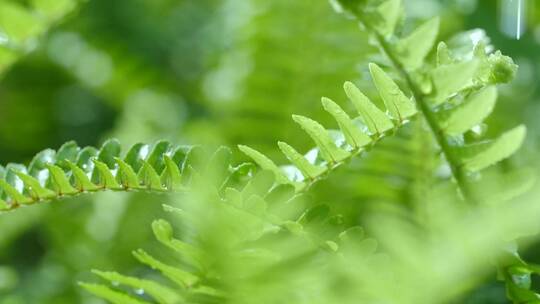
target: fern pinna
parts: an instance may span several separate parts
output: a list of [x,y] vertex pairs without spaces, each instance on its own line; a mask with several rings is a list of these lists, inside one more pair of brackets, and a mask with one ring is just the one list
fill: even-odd
[[[9,210],[37,202],[102,190],[171,192],[189,202],[181,209],[171,205],[164,208],[178,215],[194,232],[181,240],[173,238],[172,226],[166,220],[156,220],[152,226],[157,239],[176,253],[181,261],[175,265],[163,262],[140,249],[133,253],[139,261],[157,270],[174,285],[126,276],[113,272],[96,271],[97,275],[113,283],[114,287],[97,284],[81,283],[87,290],[113,303],[218,303],[230,301],[265,304],[266,289],[256,289],[262,273],[271,271],[286,284],[308,285],[303,273],[307,268],[328,267],[352,251],[366,263],[379,263],[382,255],[376,252],[376,241],[364,237],[361,228],[345,226],[339,215],[334,214],[325,206],[305,203],[310,187],[355,157],[377,148],[377,143],[411,122],[418,124],[431,135],[449,172],[447,179],[452,181],[461,197],[471,208],[488,200],[476,186],[479,182],[471,176],[511,156],[522,144],[526,131],[524,126],[518,126],[493,139],[471,139],[467,135],[477,130],[493,110],[497,97],[496,84],[509,82],[515,74],[516,66],[511,59],[498,52],[488,53],[488,47],[481,41],[467,52],[455,54],[443,41],[435,47],[439,28],[439,19],[431,19],[404,36],[401,27],[403,12],[401,0],[370,1],[338,0],[332,3],[338,10],[355,18],[385,55],[381,62],[369,64],[369,70],[376,90],[385,107],[384,112],[351,82],[344,83],[345,93],[358,113],[353,117],[330,98],[322,98],[322,106],[336,121],[338,129],[328,129],[308,117],[293,114],[293,119],[315,143],[314,148],[303,154],[287,143],[279,141],[278,146],[291,164],[279,166],[263,154],[248,146],[240,145],[239,149],[256,163],[262,171],[247,163],[232,166],[230,149],[220,148],[209,158],[200,147],[176,147],[165,141],[151,145],[137,144],[122,156],[118,141],[109,140],[99,150],[91,147],[80,148],[74,143],[67,143],[57,151],[46,150],[38,154],[28,167],[12,163],[0,169],[0,208]],[[498,263],[501,277],[506,283],[508,297],[516,303],[538,301],[538,295],[530,289],[530,275],[539,269],[524,262],[513,250]],[[268,303],[294,302],[315,304],[320,292],[306,287],[301,294],[272,281],[277,291]],[[366,291],[364,300],[377,300],[376,296]],[[217,230],[223,231],[217,239],[212,232]],[[302,248],[290,253],[286,248]]]

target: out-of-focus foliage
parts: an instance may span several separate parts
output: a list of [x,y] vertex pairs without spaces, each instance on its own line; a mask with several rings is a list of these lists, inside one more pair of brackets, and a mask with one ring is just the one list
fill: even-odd
[[[500,33],[497,1],[453,1],[404,0],[408,21],[398,35],[406,34],[431,17],[440,15],[440,40],[444,40],[456,58],[468,58],[473,45],[480,40],[512,57],[520,67],[516,81],[500,87],[496,106],[490,89],[454,102],[462,105],[443,116],[446,131],[459,134],[478,121],[485,121],[457,140],[457,144],[478,142],[482,138],[494,138],[525,121],[528,138],[520,154],[482,172],[477,194],[493,204],[466,210],[454,207],[455,192],[448,188],[449,170],[437,156],[437,145],[418,117],[333,171],[330,177],[310,187],[309,195],[296,202],[302,210],[328,204],[302,217],[301,213],[278,214],[290,222],[279,233],[226,208],[207,213],[214,207],[206,188],[186,196],[107,192],[57,201],[0,215],[0,303],[103,303],[76,285],[77,281],[96,282],[89,269],[115,270],[134,277],[152,279],[178,290],[128,255],[135,248],[143,248],[156,258],[172,265],[190,265],[185,256],[171,257],[157,242],[175,248],[166,220],[174,226],[178,239],[213,253],[218,259],[200,258],[211,265],[196,301],[223,301],[217,290],[227,290],[231,303],[256,302],[283,302],[283,296],[299,297],[298,289],[318,296],[301,300],[313,303],[343,303],[361,297],[413,303],[454,300],[465,303],[504,303],[505,284],[493,283],[495,264],[500,265],[513,297],[526,296],[535,268],[514,255],[516,246],[506,241],[527,234],[516,242],[532,248],[522,253],[527,261],[540,262],[534,235],[538,211],[534,193],[518,201],[494,205],[503,198],[498,189],[511,188],[516,192],[503,194],[510,198],[531,185],[527,172],[513,171],[519,164],[535,168],[538,145],[538,91],[537,86],[540,7],[528,6],[528,29],[519,41]],[[36,151],[59,146],[73,139],[81,145],[99,146],[104,137],[118,137],[125,151],[135,143],[166,139],[176,144],[248,145],[282,165],[289,156],[295,166],[302,167],[301,161],[288,144],[275,145],[279,139],[306,153],[313,145],[311,140],[289,117],[294,113],[312,118],[325,127],[347,130],[348,121],[329,100],[319,105],[320,96],[328,96],[349,113],[357,113],[354,104],[348,104],[341,88],[344,80],[352,80],[379,109],[387,108],[370,80],[367,60],[378,63],[393,78],[407,97],[411,95],[404,82],[393,70],[355,23],[334,13],[327,1],[191,0],[129,1],[129,5],[118,1],[92,0],[71,5],[72,1],[36,1],[0,0],[0,163],[16,162],[29,164]],[[151,288],[112,273],[97,272],[101,277],[129,287],[123,290],[148,302]],[[16,20],[16,31],[33,35],[16,47],[13,39],[6,40],[4,20]],[[238,179],[236,189],[245,193],[240,206],[258,212],[264,208],[260,200],[250,198],[244,183]],[[268,234],[255,243],[237,241],[249,231]],[[361,239],[348,248],[345,228],[362,225],[349,234]],[[161,303],[173,302],[179,297],[161,289]],[[31,18],[9,13],[4,7],[21,7]],[[180,208],[185,212],[162,213],[162,203]],[[402,48],[420,47],[426,39],[411,39]],[[506,58],[492,55],[491,65],[505,67]],[[304,175],[319,174],[321,169],[304,166]],[[38,13],[45,4],[55,8],[55,14]],[[246,159],[239,153],[233,153],[233,167]],[[340,226],[339,230],[321,229],[322,223]],[[427,53],[428,62],[437,62],[434,51]],[[290,176],[296,184],[302,172],[294,171]],[[318,235],[324,246],[303,234]],[[497,78],[498,73],[482,77],[487,82]],[[136,256],[146,262],[148,257],[138,250]],[[470,168],[479,169],[483,163],[476,160]],[[461,34],[455,33],[479,27],[484,29]],[[409,57],[405,64],[417,65],[418,61]],[[475,113],[467,119],[457,119],[465,113]],[[348,149],[345,137],[338,149]],[[271,206],[271,196],[259,194]],[[393,270],[393,281],[384,273]],[[223,281],[216,279],[217,274],[226,275]],[[534,277],[531,286],[538,290]]]
[[51,28],[57,22],[75,9],[79,3],[79,0],[60,0],[56,1],[46,0],[33,0],[26,4],[18,1],[2,1],[0,4],[0,75],[19,58],[35,48],[39,38]]

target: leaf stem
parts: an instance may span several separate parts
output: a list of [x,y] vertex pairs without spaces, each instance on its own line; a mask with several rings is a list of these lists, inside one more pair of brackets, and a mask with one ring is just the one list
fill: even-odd
[[[395,68],[404,79],[408,86],[415,100],[419,110],[424,117],[429,128],[450,168],[452,176],[456,183],[458,188],[466,202],[470,204],[475,204],[476,200],[468,182],[466,174],[452,150],[452,148],[446,139],[443,130],[439,125],[435,116],[425,99],[425,95],[414,81],[393,52],[390,45],[383,36],[376,31],[369,25],[360,21],[365,28],[369,32],[374,36],[377,43],[382,51],[387,57]],[[357,14],[357,19],[359,19]]]

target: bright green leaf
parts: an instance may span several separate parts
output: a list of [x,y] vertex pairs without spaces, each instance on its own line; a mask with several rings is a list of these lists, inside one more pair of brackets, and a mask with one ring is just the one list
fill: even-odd
[[497,89],[494,87],[489,87],[468,97],[463,103],[449,110],[442,113],[441,116],[440,125],[446,134],[453,135],[458,135],[465,132],[484,121],[492,111],[495,105],[497,97]]
[[27,191],[31,193],[34,198],[41,199],[50,199],[55,197],[57,194],[53,191],[44,187],[39,181],[39,180],[31,176],[21,172],[16,172],[17,176],[23,181],[26,187]]
[[140,262],[160,271],[163,275],[180,286],[184,288],[188,288],[192,286],[199,281],[198,277],[177,267],[170,266],[157,260],[141,249],[133,252],[133,254]]
[[155,144],[146,161],[156,172],[156,173],[160,174],[163,170],[165,166],[163,159],[163,155],[170,149],[171,145],[168,141],[160,141]]
[[401,122],[417,113],[414,103],[408,98],[405,95],[398,86],[380,67],[373,63],[370,63],[369,67],[374,83],[390,114],[393,118]]
[[366,125],[371,133],[376,134],[377,136],[393,128],[393,125],[391,121],[386,115],[386,114],[379,109],[351,82],[345,82],[344,89],[347,95],[354,105],[360,115],[362,120]]
[[182,178],[179,167],[169,156],[165,155],[164,158],[165,164],[165,168],[161,176],[161,182],[167,189],[172,190],[180,190],[182,187]]
[[323,97],[322,102],[324,109],[328,112],[334,117],[346,139],[347,143],[356,149],[367,145],[371,142],[371,138],[367,135],[362,132],[353,122],[345,111],[341,107],[331,100]]
[[100,188],[97,185],[93,184],[90,179],[84,171],[75,164],[70,161],[67,161],[68,165],[70,168],[72,172],[73,177],[75,181],[75,187],[80,191],[94,191]]
[[65,173],[60,167],[53,165],[47,165],[48,170],[49,170],[52,181],[57,190],[57,191],[60,195],[69,194],[74,194],[80,191],[78,191],[78,190],[73,187],[69,181],[69,180]]
[[376,10],[377,14],[377,21],[374,26],[379,33],[384,36],[389,36],[393,34],[398,23],[403,15],[404,11],[402,0],[387,0],[378,6]]
[[319,148],[323,157],[330,163],[336,163],[341,161],[349,157],[350,153],[337,147],[327,130],[317,122],[309,118],[302,116],[297,115],[293,115],[293,120],[299,124],[308,134],[316,144]]
[[482,143],[474,144],[456,149],[458,154],[462,160],[463,165],[467,170],[472,172],[479,171],[509,157],[519,149],[525,139],[526,133],[526,127],[521,125],[511,130],[506,132],[498,138],[494,140]]
[[413,32],[406,37],[400,40],[397,45],[398,55],[399,53],[399,59],[404,65],[406,67],[413,70],[421,67],[426,57],[433,48],[438,34],[440,21],[438,16],[427,21],[414,30]]
[[263,154],[247,146],[239,145],[238,148],[245,154],[254,160],[262,169],[270,171],[274,173],[276,181],[283,184],[290,183],[292,182],[285,176],[285,174],[274,164],[275,163]]
[[474,60],[472,61],[464,61],[457,63],[439,66],[432,71],[432,76],[434,87],[433,105],[438,105],[444,102],[451,96],[472,85],[473,83],[473,79],[478,67],[478,62]]
[[95,159],[94,161],[95,167],[93,175],[97,178],[94,181],[104,188],[109,189],[121,189],[122,187],[116,180],[116,179],[109,168],[105,163]]
[[201,259],[203,252],[198,249],[198,248],[177,239],[173,238],[173,229],[170,223],[163,219],[153,221],[152,227],[154,234],[159,242],[181,254],[183,260],[192,266],[196,267],[201,270],[204,270],[204,265]]
[[140,184],[136,174],[132,167],[117,157],[116,159],[118,166],[118,172],[116,177],[118,182],[125,188],[127,188],[136,189],[140,187]]
[[278,142],[278,146],[287,158],[301,171],[305,178],[313,179],[324,173],[326,169],[324,167],[320,167],[310,163],[308,161],[304,156],[299,153],[291,146],[284,142]]
[[150,280],[146,280],[128,276],[125,276],[115,272],[106,272],[95,270],[91,271],[97,275],[113,284],[120,284],[142,291],[147,294],[153,298],[160,304],[176,304],[181,303],[182,298],[177,292],[172,289],[167,287],[164,285]]
[[151,304],[151,303],[144,301],[136,299],[122,292],[114,290],[106,286],[97,284],[79,283],[79,285],[91,293],[97,296],[107,300],[113,304]]
[[165,189],[161,183],[161,179],[160,177],[151,165],[145,161],[143,161],[143,165],[139,172],[137,176],[140,182],[149,189],[156,190],[160,191]]

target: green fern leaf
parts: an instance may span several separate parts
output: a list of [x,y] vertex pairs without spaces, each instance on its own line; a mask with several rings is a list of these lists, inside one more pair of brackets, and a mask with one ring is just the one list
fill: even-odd
[[15,206],[14,205],[31,203],[33,201],[32,198],[22,195],[15,187],[5,180],[1,179],[3,180],[0,180],[0,187],[2,187],[3,188],[5,193],[11,198],[11,205],[10,203],[11,208]]
[[403,7],[402,0],[387,0],[379,5],[376,10],[377,14],[377,20],[374,25],[375,29],[383,36],[391,36],[394,32],[396,27],[404,13],[404,9]]
[[437,66],[446,65],[453,63],[453,60],[447,45],[443,42],[440,42],[437,47]]
[[301,126],[317,145],[323,157],[327,162],[332,163],[336,163],[341,161],[349,157],[350,153],[337,147],[330,135],[324,127],[317,122],[313,120],[303,116],[297,115],[293,115],[293,120]]
[[266,201],[259,196],[257,195],[252,195],[244,202],[243,209],[250,213],[251,214],[253,214],[257,216],[262,216],[264,215],[266,210],[267,210],[267,206]]
[[157,191],[161,191],[165,190],[161,182],[161,178],[160,177],[156,171],[148,162],[144,161],[143,160],[143,165],[139,172],[137,177],[141,181],[143,185],[146,185],[147,189],[155,190]]
[[289,179],[285,175],[275,164],[274,162],[261,153],[247,146],[239,145],[238,148],[245,154],[251,158],[262,168],[269,171],[273,172],[277,181],[282,184],[291,183]]
[[77,156],[80,150],[80,149],[77,144],[73,141],[69,141],[64,144],[60,147],[56,153],[56,165],[57,165],[63,169],[68,170],[69,170],[69,166],[66,161],[76,162]]
[[121,148],[120,142],[116,139],[109,139],[104,143],[99,151],[97,156],[97,160],[105,164],[109,168],[115,168],[116,164],[116,158],[120,156]]
[[191,245],[181,241],[173,238],[173,230],[171,224],[163,219],[158,219],[160,220],[155,220],[152,224],[152,228],[157,240],[161,243],[174,250],[180,254],[185,262],[192,266],[196,267],[200,270],[204,270],[205,267],[201,259],[203,253],[197,248]]
[[469,130],[473,127],[479,124],[486,119],[488,115],[492,112],[496,102],[497,96],[497,91],[495,87],[489,87],[468,97],[463,103],[449,110],[445,111],[440,114],[440,125],[446,134],[451,135],[459,135]]
[[140,187],[140,183],[136,174],[132,167],[125,162],[119,158],[115,158],[116,161],[118,165],[117,180],[124,188],[127,188],[136,189]]
[[123,293],[112,289],[106,286],[97,284],[79,283],[79,285],[91,293],[108,301],[113,304],[151,304],[150,302],[139,300]]
[[82,192],[83,191],[95,191],[99,189],[98,185],[93,184],[90,179],[84,171],[75,164],[69,161],[68,160],[68,165],[70,168],[72,172],[74,178],[75,188]]
[[103,188],[107,188],[111,189],[118,190],[123,187],[117,182],[115,177],[110,170],[107,164],[98,160],[94,160],[95,167],[93,175],[97,184]]
[[130,166],[132,168],[134,172],[138,172],[142,166],[143,165],[142,161],[145,159],[146,155],[148,152],[148,145],[146,145],[142,143],[137,143],[130,148],[124,159],[124,162]]
[[90,177],[93,171],[94,167],[93,159],[96,158],[99,151],[96,148],[92,147],[86,147],[82,149],[81,149],[77,157],[77,159],[75,163],[77,167],[81,168],[83,171],[90,174],[89,178]]
[[163,157],[171,147],[171,144],[167,141],[160,141],[155,144],[146,161],[150,167],[154,168],[154,170],[158,173],[162,172],[165,166],[164,162]]
[[209,183],[216,186],[216,188],[221,189],[221,187],[226,178],[229,174],[229,165],[232,159],[232,151],[227,147],[222,146],[218,148],[210,158],[206,170],[206,175],[210,177]]
[[433,47],[435,43],[439,30],[440,19],[437,17],[427,21],[414,30],[410,35],[400,40],[397,44],[397,49],[400,61],[404,64],[404,66],[413,70],[418,68],[423,64],[424,60]]
[[169,190],[178,191],[182,189],[182,178],[181,173],[179,167],[169,156],[165,155],[164,158],[165,164],[165,168],[161,176],[161,183]]
[[183,298],[174,290],[156,282],[123,275],[115,272],[106,272],[94,270],[92,272],[102,278],[114,284],[120,284],[134,288],[136,292],[141,292],[150,296],[160,304],[179,304],[184,302]]
[[351,82],[345,82],[344,87],[346,94],[351,101],[354,105],[360,115],[361,119],[368,128],[371,133],[376,135],[377,137],[387,131],[394,127],[390,119],[380,110]]
[[163,275],[180,286],[184,288],[190,288],[199,281],[199,278],[195,275],[178,268],[165,264],[157,260],[141,249],[133,252],[133,254],[138,261],[160,271]]
[[401,123],[406,119],[416,114],[417,112],[414,103],[408,98],[405,95],[398,86],[380,67],[373,63],[370,63],[369,68],[375,85],[389,112],[392,117]]
[[42,186],[39,180],[31,176],[21,172],[15,172],[17,175],[23,182],[27,188],[34,199],[40,200],[44,200],[54,198],[56,195],[56,193]]
[[328,112],[334,117],[338,124],[348,144],[354,148],[354,149],[358,149],[367,145],[371,142],[371,138],[367,135],[362,132],[354,123],[341,107],[331,100],[323,97],[322,102],[324,109]]
[[40,173],[46,169],[46,164],[55,162],[56,151],[50,149],[46,149],[36,154],[30,163],[28,167],[28,174],[37,178],[40,179],[40,182],[44,182],[45,176]]
[[466,170],[473,172],[479,171],[492,165],[512,155],[519,149],[523,142],[526,134],[526,130],[525,126],[519,126],[506,132],[496,139],[495,140],[471,145],[456,149],[458,154],[462,160],[462,163]]
[[434,88],[434,94],[432,104],[435,106],[439,105],[455,94],[472,85],[474,77],[478,67],[478,62],[475,60],[471,61],[462,61],[462,62],[439,66],[432,71],[432,77]]
[[301,171],[305,178],[313,179],[324,173],[325,169],[326,168],[320,167],[310,163],[304,156],[299,153],[291,146],[284,142],[278,142],[278,146],[285,156]]
[[79,191],[73,187],[70,183],[68,178],[65,174],[63,170],[59,167],[55,165],[48,164],[47,167],[51,175],[53,183],[56,189],[59,196],[64,195],[70,195],[75,194]]

